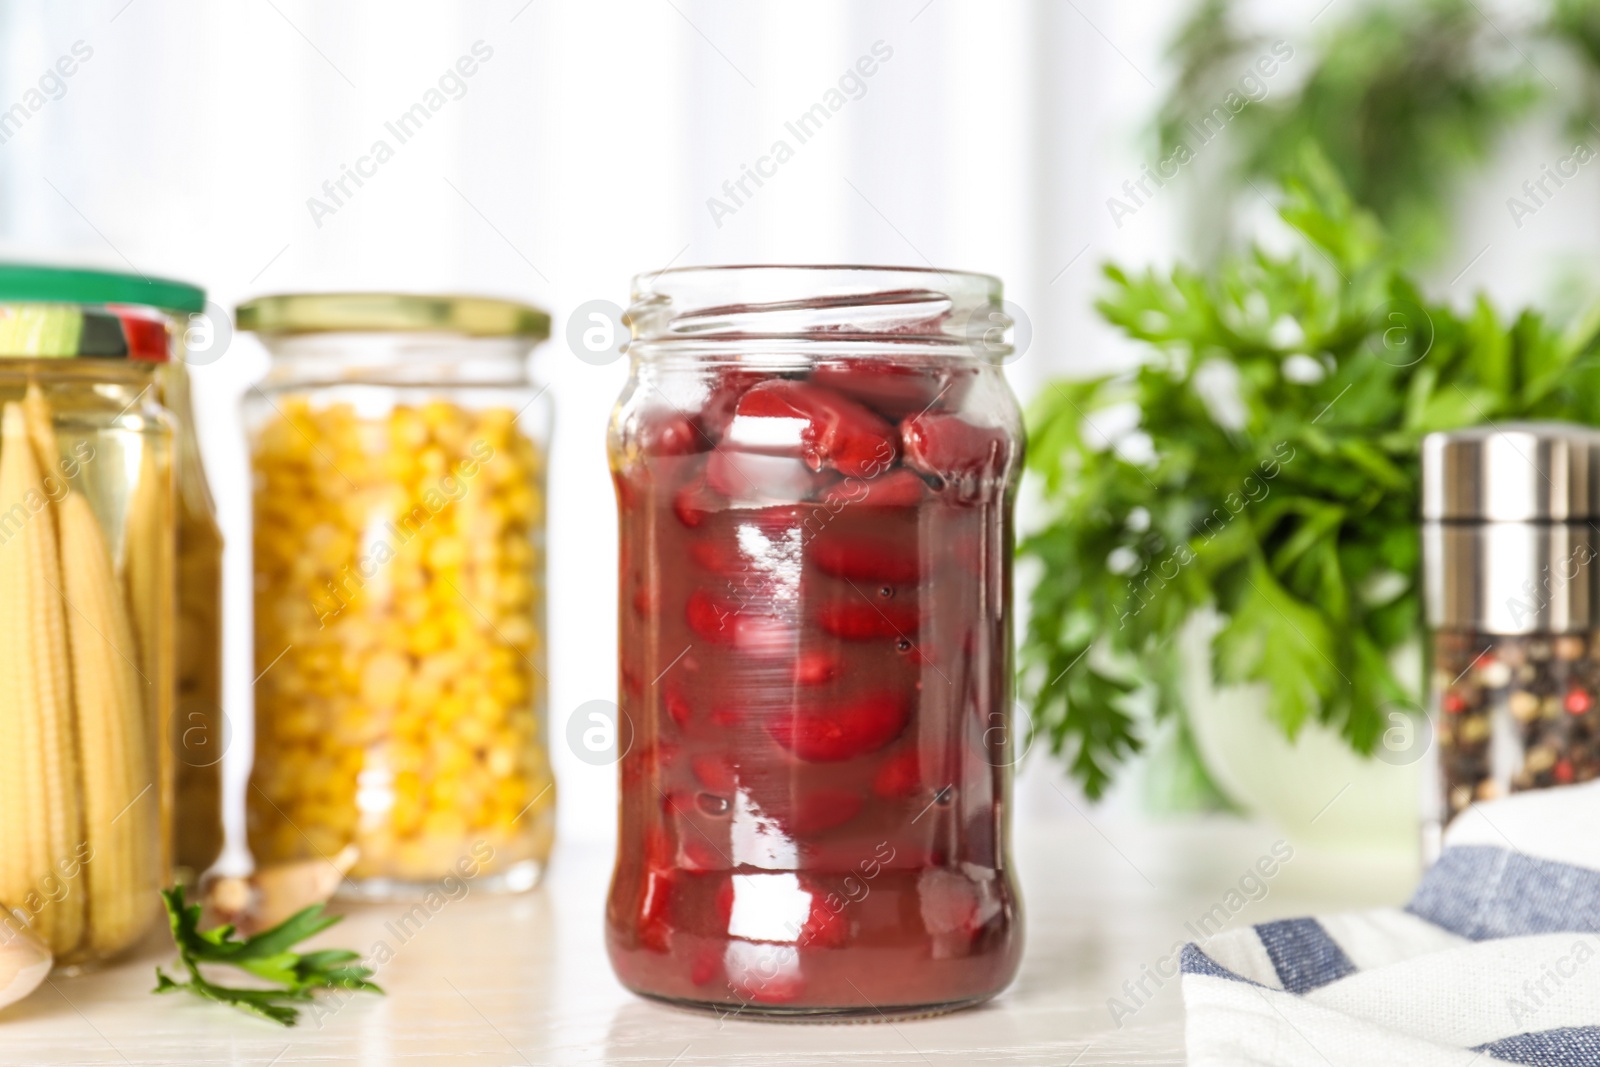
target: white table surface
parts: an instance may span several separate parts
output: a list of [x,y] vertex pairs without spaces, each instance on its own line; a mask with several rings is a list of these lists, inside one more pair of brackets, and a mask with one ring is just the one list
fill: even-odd
[[[1167,1064],[1183,1062],[1182,1005],[1177,981],[1168,982],[1119,1028],[1106,1003],[1187,934],[1183,928],[1220,901],[1281,834],[1266,826],[1222,819],[1161,824],[1121,824],[1082,818],[1019,828],[1016,849],[1026,912],[1028,949],[1014,987],[985,1007],[930,1020],[841,1025],[765,1023],[669,1009],[631,996],[612,977],[602,945],[602,915],[610,856],[597,846],[559,848],[544,886],[518,898],[473,894],[445,906],[404,944],[384,927],[403,910],[398,904],[339,907],[349,917],[319,943],[368,950],[382,937],[397,949],[378,977],[389,996],[357,996],[304,1013],[300,1026],[288,1030],[188,996],[152,997],[153,965],[173,955],[157,941],[126,963],[84,977],[54,980],[0,1015],[0,1064],[237,1064],[242,1065],[621,1064],[752,1066],[766,1064],[1044,1065]],[[1416,877],[1408,862],[1300,849],[1266,885],[1266,893],[1231,917],[1229,928],[1285,916],[1402,901]]]

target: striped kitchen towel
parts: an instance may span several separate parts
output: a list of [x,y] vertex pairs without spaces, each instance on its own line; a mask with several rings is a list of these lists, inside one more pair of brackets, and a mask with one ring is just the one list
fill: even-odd
[[1407,906],[1266,923],[1186,946],[1182,961],[1189,1063],[1210,1067],[1370,1067],[1374,1065],[1485,1067],[1496,1061],[1555,1067],[1600,1067],[1600,781],[1588,784],[1520,794],[1469,808],[1450,825],[1441,854]]

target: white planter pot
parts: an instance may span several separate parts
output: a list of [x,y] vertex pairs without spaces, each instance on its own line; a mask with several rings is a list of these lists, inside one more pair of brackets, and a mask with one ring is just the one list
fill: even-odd
[[[1257,684],[1216,687],[1212,679],[1210,643],[1221,621],[1210,611],[1195,614],[1178,637],[1190,728],[1203,761],[1219,788],[1238,806],[1281,827],[1295,841],[1342,848],[1417,854],[1424,768],[1436,756],[1427,735],[1397,763],[1359,756],[1331,728],[1308,721],[1292,743],[1267,713],[1267,687]],[[1409,657],[1411,673],[1416,673],[1414,652]]]

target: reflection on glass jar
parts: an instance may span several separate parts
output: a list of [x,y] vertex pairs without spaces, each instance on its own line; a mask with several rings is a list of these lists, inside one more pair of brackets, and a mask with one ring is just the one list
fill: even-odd
[[675,270],[637,280],[631,319],[633,376],[615,411],[609,443],[620,517],[620,701],[635,737],[621,761],[621,842],[607,910],[611,963],[631,990],[681,1003],[780,1014],[927,1012],[985,1000],[1010,982],[1021,951],[1020,909],[1008,859],[1009,737],[1012,667],[1010,637],[1012,502],[1023,447],[1016,403],[998,370],[975,356],[968,323],[999,308],[999,282],[983,276],[875,268],[734,268]]
[[527,350],[547,333],[547,318],[532,309],[497,301],[356,295],[267,298],[240,308],[241,327],[261,331],[273,348],[274,370],[247,406],[254,477],[255,644],[258,669],[255,765],[248,796],[251,849],[260,865],[334,856],[356,848],[345,895],[387,896],[422,888],[474,866],[482,883],[520,890],[535,883],[549,853],[555,798],[545,742],[544,497],[548,409],[525,375]]

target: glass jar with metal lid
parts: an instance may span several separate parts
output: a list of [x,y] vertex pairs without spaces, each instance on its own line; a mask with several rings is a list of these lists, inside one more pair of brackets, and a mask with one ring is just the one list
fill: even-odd
[[273,356],[269,375],[245,400],[253,470],[257,745],[247,804],[252,852],[261,866],[326,859],[349,871],[340,893],[365,899],[413,895],[454,877],[504,889],[531,888],[544,867],[554,832],[554,789],[545,745],[544,492],[551,409],[527,370],[529,350],[548,335],[548,316],[521,303],[473,297],[347,293],[271,296],[248,302],[237,310],[238,326],[260,334]]
[[171,383],[171,359],[182,350],[181,315],[203,307],[203,292],[181,283],[96,271],[8,263],[0,266],[0,680],[0,942],[25,926],[50,945],[57,965],[73,969],[114,956],[134,945],[160,914],[155,891],[170,878],[173,759],[175,464],[173,417],[159,402]]
[[1424,590],[1427,622],[1432,632],[1430,706],[1439,749],[1438,776],[1427,815],[1429,853],[1436,851],[1437,831],[1471,803],[1514,792],[1600,778],[1600,600],[1596,596],[1596,558],[1600,551],[1600,430],[1559,423],[1519,423],[1428,435],[1422,448]]

